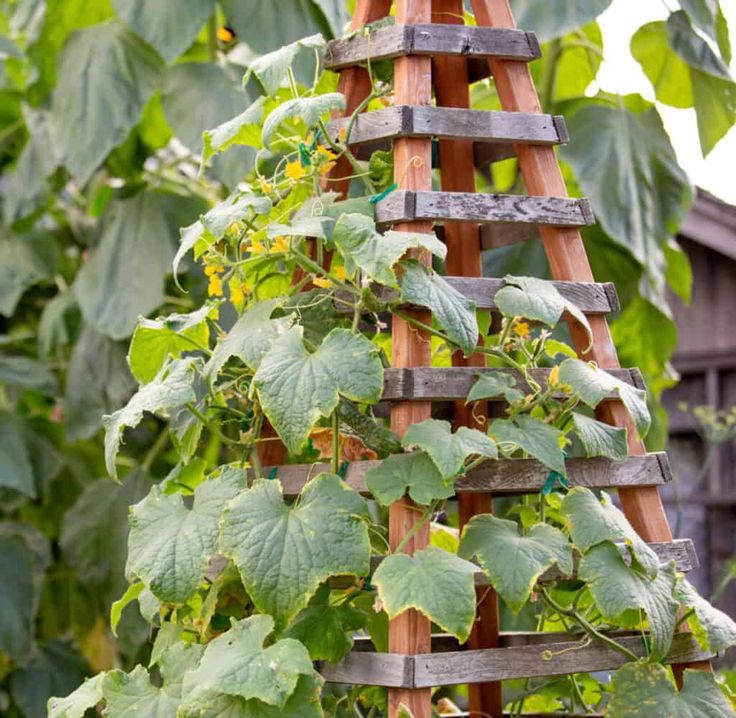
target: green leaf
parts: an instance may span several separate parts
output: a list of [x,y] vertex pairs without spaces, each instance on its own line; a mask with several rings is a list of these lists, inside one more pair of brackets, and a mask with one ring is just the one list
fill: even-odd
[[554,39],[591,22],[611,4],[611,0],[513,0],[511,4],[518,27],[535,32],[541,41]]
[[[196,154],[203,151],[203,133],[239,115],[253,104],[256,98],[243,87],[235,67],[202,62],[186,62],[174,65],[166,70],[162,84],[162,104],[165,116],[177,138]],[[243,168],[244,176],[249,168]],[[202,102],[204,96],[208,101]]]
[[711,605],[707,600],[700,596],[694,586],[684,578],[679,579],[675,592],[675,597],[681,606],[694,610],[694,618],[689,618],[689,624],[700,646],[705,650],[721,653],[736,644],[736,624],[728,615]]
[[146,498],[131,509],[128,559],[126,573],[129,580],[142,579],[158,599],[165,603],[183,604],[193,595],[203,578],[210,558],[217,552],[220,518],[225,505],[246,486],[244,471],[226,466],[219,475],[200,484],[195,490],[191,508],[187,507],[181,494],[166,494],[158,487],[154,486]]
[[45,364],[28,357],[20,356],[0,355],[0,385],[36,390],[48,396],[54,396],[58,390],[58,383],[55,376]]
[[53,697],[48,700],[48,718],[84,718],[86,711],[96,706],[103,699],[102,688],[102,683],[105,678],[105,674],[101,673],[87,680],[68,696],[61,698]]
[[713,39],[716,39],[716,18],[719,8],[719,0],[680,0],[679,4],[686,12],[693,24],[702,30]]
[[262,143],[266,148],[270,147],[271,140],[278,127],[288,119],[299,117],[306,127],[310,129],[315,127],[322,116],[333,110],[343,111],[345,107],[345,97],[340,93],[326,93],[328,94],[297,98],[284,102],[270,113],[263,124],[262,135]]
[[263,410],[289,450],[295,453],[303,446],[313,426],[319,418],[329,416],[338,404],[340,396],[357,402],[374,403],[379,400],[383,389],[383,370],[379,355],[380,349],[366,338],[344,329],[333,329],[315,352],[309,354],[302,340],[303,328],[297,325],[273,341],[270,349],[263,357],[254,378]]
[[666,278],[667,284],[672,290],[676,294],[688,305],[692,295],[693,273],[692,266],[688,257],[677,241],[674,238],[669,240],[664,249],[666,261]]
[[74,290],[86,321],[103,334],[114,339],[122,339],[131,335],[136,326],[139,316],[148,314],[163,303],[165,278],[170,270],[179,227],[191,220],[202,206],[201,201],[154,192],[142,192],[129,199],[111,203],[104,216],[100,240],[77,275]]
[[650,577],[654,577],[659,569],[659,561],[656,555],[651,549],[638,535],[631,526],[625,516],[612,502],[609,496],[604,491],[600,501],[592,491],[584,487],[576,487],[567,494],[562,504],[561,510],[568,522],[573,542],[584,552],[596,545],[604,542],[623,543],[636,561]]
[[[576,100],[584,96],[587,89],[597,76],[603,57],[603,38],[601,28],[597,22],[592,22],[561,38],[559,59],[556,64],[554,79],[553,99],[556,104],[566,100]],[[550,51],[546,48],[542,48],[543,56],[548,57]]]
[[106,674],[102,682],[102,691],[106,703],[105,714],[111,716],[136,716],[136,718],[162,718],[166,716],[175,716],[178,705],[178,700],[166,691],[153,685],[148,672],[143,666],[137,665],[129,674],[117,669]]
[[213,129],[206,130],[203,134],[203,144],[202,167],[207,166],[212,157],[226,150],[233,145],[244,145],[259,149],[261,145],[260,130],[265,102],[265,98],[259,98],[239,115],[226,121]]
[[587,457],[602,456],[617,460],[624,460],[628,454],[627,433],[625,428],[615,427],[579,413],[575,412],[572,416],[575,433],[582,444]]
[[214,308],[208,303],[199,309],[188,314],[172,314],[152,320],[141,317],[132,337],[128,354],[128,362],[134,375],[139,382],[146,383],[154,379],[169,358],[180,358],[183,352],[190,352],[209,347],[209,330],[206,319]]
[[183,359],[173,361],[163,369],[153,381],[139,389],[125,407],[112,414],[103,416],[103,423],[106,432],[105,441],[105,457],[107,470],[112,477],[117,477],[115,460],[121,443],[124,428],[137,426],[143,418],[144,411],[164,415],[182,407],[196,399],[193,385],[195,376],[202,363],[198,360]]
[[428,419],[420,423],[411,425],[402,437],[402,446],[406,448],[416,446],[426,451],[446,481],[450,480],[460,473],[467,458],[471,456],[497,458],[498,454],[497,446],[484,432],[462,426],[453,434],[449,422],[432,419]]
[[454,635],[462,642],[467,640],[473,625],[475,614],[475,600],[474,575],[477,569],[475,565],[441,549],[431,546],[410,556],[405,554],[392,554],[384,558],[373,576],[372,582],[377,587],[382,606],[391,620],[411,607],[418,610],[444,630]]
[[729,701],[711,672],[684,670],[684,684],[681,692],[674,686],[666,668],[659,664],[642,662],[626,664],[614,674],[611,690],[612,696],[606,714],[608,718],[650,718],[654,709],[658,716],[675,716],[679,718],[730,718],[734,713]]
[[522,414],[513,419],[497,419],[492,422],[489,432],[491,436],[499,444],[505,443],[514,445],[561,475],[566,476],[566,469],[561,444],[564,434],[554,427],[530,416]]
[[0,231],[0,264],[4,269],[3,280],[0,284],[0,315],[8,317],[12,316],[21,297],[28,288],[47,278],[49,273],[45,263],[28,237],[6,234]]
[[494,399],[503,398],[507,403],[512,404],[524,398],[524,394],[520,390],[516,388],[516,381],[512,375],[499,372],[479,374],[468,395],[466,403],[489,399]]
[[667,28],[670,45],[687,64],[709,74],[727,81],[731,81],[731,75],[727,66],[723,61],[713,50],[709,44],[705,41],[693,30],[690,20],[685,12],[681,10],[670,14],[667,20]]
[[270,616],[256,615],[238,622],[233,620],[231,629],[208,644],[198,668],[185,676],[182,694],[185,704],[203,694],[213,693],[258,700],[273,706],[283,706],[294,692],[300,675],[312,676],[313,668],[309,655],[305,647],[295,639],[283,639],[264,649],[264,642],[274,630],[274,621]]
[[184,679],[188,672],[197,668],[206,649],[205,645],[177,641],[163,652],[157,661],[159,665],[164,687],[169,695],[180,698]]
[[52,107],[52,134],[62,162],[81,185],[85,184],[112,149],[122,144],[138,120],[144,107],[157,88],[162,62],[157,53],[123,24],[115,21],[109,21],[92,27],[74,31],[66,43],[59,58],[59,79],[53,94]]
[[445,245],[438,240],[434,234],[390,231],[382,235],[377,231],[373,218],[354,213],[341,215],[336,223],[333,234],[333,242],[342,256],[346,270],[351,275],[358,267],[367,277],[387,286],[399,288],[393,268],[409,248],[425,248],[440,258],[444,259],[447,251]]
[[18,535],[0,535],[0,583],[4,587],[0,594],[0,651],[13,661],[21,663],[27,658],[32,646],[33,628],[36,607],[33,598],[36,594],[34,582],[34,560],[31,551],[24,540]]
[[651,420],[646,401],[646,392],[616,378],[592,364],[578,359],[566,359],[560,364],[559,377],[560,382],[569,386],[587,406],[593,408],[597,407],[599,403],[612,394],[618,395],[630,414],[640,435],[644,436],[648,431]]
[[278,305],[278,300],[269,300],[255,304],[242,315],[233,326],[225,337],[219,340],[211,356],[205,365],[203,375],[208,382],[214,382],[222,368],[231,357],[238,357],[252,372],[257,370],[263,357],[268,351],[275,340],[287,332],[293,321],[291,316],[271,319],[271,315]]
[[558,291],[552,282],[532,277],[517,277],[509,275],[504,278],[505,286],[496,293],[495,301],[502,314],[508,318],[520,317],[534,321],[539,321],[553,328],[558,324],[564,312],[569,313],[586,331],[592,344],[592,332],[587,318],[574,303],[564,298]]
[[[687,176],[679,165],[672,144],[654,107],[638,113],[600,105],[585,105],[567,119],[572,141],[562,151],[563,158],[571,164],[583,193],[590,198],[595,214],[606,234],[629,251],[646,268],[655,275],[660,272],[663,263],[661,246],[674,234],[686,215],[692,201],[692,190]],[[598,151],[590,153],[590,147],[596,147]]]
[[175,3],[161,2],[152,2],[148,0],[113,0],[117,14],[123,20],[138,34],[155,48],[168,63],[175,60],[193,43],[202,27],[214,10],[215,0],[179,0]]
[[263,480],[256,481],[251,489],[234,499],[224,511],[221,524],[221,550],[232,559],[240,572],[245,587],[258,609],[273,616],[279,626],[285,625],[304,607],[320,585],[331,576],[344,574],[367,575],[369,570],[370,546],[367,527],[363,519],[367,514],[367,504],[356,492],[350,489],[335,475],[323,474],[308,483],[302,492],[300,502],[292,508],[283,502],[279,482]]
[[122,615],[123,610],[131,603],[137,599],[146,587],[143,582],[138,582],[130,585],[121,598],[111,604],[110,617],[110,625],[113,635],[117,636],[117,631]]
[[454,493],[453,485],[444,479],[437,466],[425,452],[419,451],[407,454],[396,454],[388,457],[377,466],[368,470],[365,475],[366,485],[375,499],[385,506],[397,501],[408,491],[410,497],[418,504],[429,505],[433,500],[451,497]]
[[365,626],[365,616],[361,611],[346,603],[331,603],[329,586],[325,583],[314,596],[307,607],[300,613],[283,636],[300,641],[307,649],[312,660],[327,660],[333,664],[343,659],[350,651],[353,645],[353,632]]
[[16,417],[6,412],[0,412],[0,487],[8,488],[30,498],[37,498],[37,489],[30,457],[23,436],[22,429]]
[[471,559],[475,556],[496,590],[514,612],[518,613],[527,601],[536,582],[543,573],[557,563],[563,574],[570,576],[573,572],[572,547],[567,538],[559,529],[544,523],[535,524],[522,536],[515,522],[485,514],[472,518],[464,530],[458,553],[464,558]]
[[66,392],[66,422],[67,440],[72,441],[91,438],[102,425],[102,416],[115,410],[135,391],[136,384],[127,365],[124,346],[99,333],[91,327],[86,326],[80,335],[71,355],[67,377]]
[[476,316],[476,305],[450,285],[444,278],[415,260],[404,260],[401,264],[402,268],[401,281],[401,301],[420,306],[426,307],[432,311],[434,318],[444,330],[449,339],[459,347],[467,357],[472,354],[478,342],[479,329]]
[[277,50],[260,56],[250,63],[243,83],[247,84],[251,74],[256,76],[269,95],[274,95],[286,78],[288,71],[292,66],[296,58],[303,49],[323,49],[325,41],[321,34],[316,34],[283,46]]
[[603,617],[617,622],[628,611],[644,610],[647,615],[652,638],[652,656],[655,661],[665,657],[669,649],[677,619],[678,602],[673,598],[676,579],[674,563],[660,568],[655,577],[651,578],[627,565],[618,547],[606,542],[595,545],[584,554],[578,569],[578,578],[587,584]]
[[71,343],[73,335],[79,324],[80,314],[74,293],[69,287],[55,295],[45,306],[41,314],[37,329],[39,355],[46,357],[50,355],[58,356],[62,348]]

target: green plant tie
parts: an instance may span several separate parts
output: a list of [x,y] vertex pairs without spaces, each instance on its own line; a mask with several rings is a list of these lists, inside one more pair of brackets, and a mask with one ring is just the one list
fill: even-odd
[[340,478],[344,480],[349,466],[349,461],[343,461],[339,467],[337,472],[340,477]]
[[375,205],[389,195],[389,194],[398,189],[398,183],[394,183],[381,193],[374,195],[370,197],[369,201],[371,205]]
[[302,166],[307,167],[311,165],[311,153],[303,142],[299,144],[299,150],[300,158]]
[[272,468],[269,472],[268,476],[268,480],[273,480],[277,479],[278,467],[272,467]]
[[[568,479],[557,471],[551,470],[540,493],[544,496],[550,495],[558,484],[565,490],[570,490],[570,484]],[[568,458],[567,453],[563,452],[564,459]]]

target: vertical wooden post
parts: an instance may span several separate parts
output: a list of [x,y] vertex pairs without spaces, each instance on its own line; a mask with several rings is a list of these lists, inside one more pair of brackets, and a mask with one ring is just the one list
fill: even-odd
[[[404,190],[431,190],[431,139],[402,138],[394,142],[395,179]],[[397,59],[394,68],[394,87],[396,104],[420,106],[431,104],[431,61],[429,57],[409,56]],[[431,624],[425,616],[411,608],[389,623],[389,650],[396,653],[411,654],[431,652]],[[431,361],[430,339],[395,316],[392,325],[392,355],[394,367],[430,366]],[[401,703],[417,718],[431,718],[431,689],[389,689],[389,718],[397,718]],[[390,505],[389,514],[389,542],[392,550],[396,548],[420,517],[419,509],[407,498]],[[431,404],[427,402],[400,402],[393,405],[391,411],[391,427],[400,436],[413,424],[431,417]],[[431,0],[396,0],[396,23],[429,23],[431,19]],[[404,549],[410,554],[426,546],[430,540],[428,522],[413,536]],[[432,224],[425,222],[414,222],[395,225],[397,230],[430,233]],[[426,265],[432,260],[426,250],[412,254]],[[421,312],[422,321],[430,320],[426,312]]]
[[[446,263],[448,275],[476,277],[483,276],[482,267],[479,225],[470,223],[446,223],[444,224],[445,240],[448,251]],[[439,140],[442,190],[452,192],[475,192],[474,142],[465,140]],[[462,57],[439,56],[433,59],[433,79],[437,106],[470,108],[467,59]],[[499,628],[498,602],[496,593],[488,587],[477,587],[478,600],[476,622],[468,642],[469,649],[498,648]],[[469,705],[471,714],[501,718],[503,708],[502,683],[469,684]],[[475,515],[492,512],[492,496],[489,492],[458,495],[460,529]],[[432,22],[446,24],[463,24],[463,0],[432,0]],[[487,426],[487,405],[476,407],[475,415],[463,401],[457,401],[454,406],[453,414],[455,427],[468,426],[484,430]],[[452,356],[453,366],[486,366],[485,355],[478,353],[466,359],[459,351]]]

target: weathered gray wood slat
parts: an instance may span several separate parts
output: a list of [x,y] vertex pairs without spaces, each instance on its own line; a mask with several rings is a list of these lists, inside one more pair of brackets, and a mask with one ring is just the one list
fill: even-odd
[[[525,394],[532,390],[516,370],[502,368],[450,367],[441,368],[433,367],[420,367],[418,368],[389,368],[384,371],[384,387],[382,400],[448,401],[466,398],[471,388],[480,374],[503,374],[513,377],[517,387]],[[638,369],[612,369],[607,372],[626,383],[641,389],[645,388],[642,376]],[[545,389],[550,369],[532,369],[529,374]],[[490,399],[500,401],[503,397],[499,395]],[[612,393],[611,398],[616,398]]]
[[[552,145],[570,141],[563,117],[545,114],[487,111],[440,107],[395,106],[365,113],[357,117],[347,140],[352,146],[401,137],[435,137],[443,139],[464,139],[488,142]],[[328,129],[332,138],[337,138],[341,130],[348,128],[352,121],[349,117],[329,122]]]
[[[671,480],[671,472],[666,453],[661,452],[637,456],[632,456],[620,461],[604,458],[571,458],[566,461],[568,480],[572,486],[584,486],[592,489],[640,486],[659,486]],[[504,459],[486,461],[455,481],[455,493],[491,492],[495,494],[520,494],[540,491],[547,480],[549,469],[536,459]],[[309,479],[332,470],[328,463],[294,464],[263,468],[263,475],[270,475],[275,468],[275,476],[280,482],[285,496],[291,498],[298,496]],[[359,461],[348,464],[344,478],[347,484],[364,495],[368,495],[365,479],[366,472],[380,463],[379,461]]]
[[[620,306],[614,283],[559,282],[552,283],[563,297],[571,302],[586,314],[604,314],[620,311]],[[480,277],[466,277],[444,276],[445,281],[465,297],[475,302],[477,309],[498,310],[494,296],[505,284],[504,279]],[[373,285],[372,290],[383,302],[398,302],[398,291],[379,285]],[[335,304],[338,312],[352,314],[353,309],[342,302]],[[350,301],[349,293],[337,292],[339,298]]]
[[336,70],[365,63],[409,55],[458,55],[470,58],[498,58],[529,62],[542,56],[537,38],[533,33],[511,29],[436,24],[396,25],[377,28],[369,33],[358,32],[350,37],[332,41],[327,45],[324,62],[327,69]]
[[436,192],[399,190],[391,193],[376,205],[376,220],[382,224],[427,220],[435,222],[451,221],[487,223],[499,222],[566,227],[578,227],[593,224],[595,220],[588,199],[453,192]]
[[[570,640],[543,644],[408,656],[375,653],[353,652],[342,662],[335,665],[320,663],[318,668],[327,682],[411,688],[418,688],[487,682],[520,678],[562,675],[573,673],[616,669],[628,662],[625,657],[605,645],[594,642],[572,651]],[[671,663],[693,662],[709,658],[713,655],[701,649],[691,634],[681,633],[675,635],[666,662]],[[617,639],[621,644],[639,656],[644,656],[646,652],[641,636],[630,636]],[[398,659],[394,664],[385,660],[388,655]]]

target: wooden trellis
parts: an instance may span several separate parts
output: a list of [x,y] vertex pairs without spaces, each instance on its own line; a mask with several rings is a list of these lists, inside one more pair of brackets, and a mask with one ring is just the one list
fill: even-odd
[[[340,89],[346,96],[346,114],[351,114],[372,91],[366,65],[369,61],[394,60],[395,106],[362,114],[352,127],[351,141],[357,154],[392,145],[398,189],[376,204],[377,221],[400,230],[429,233],[438,224],[447,247],[447,281],[481,308],[495,309],[493,297],[503,282],[482,277],[481,249],[540,236],[558,289],[587,315],[595,341],[587,353],[588,337],[573,321],[569,326],[577,351],[622,380],[642,389],[642,378],[637,369],[621,369],[605,316],[619,308],[614,286],[595,283],[578,228],[594,222],[588,201],[568,197],[553,147],[568,140],[564,119],[543,113],[527,64],[542,54],[535,35],[515,28],[508,0],[471,0],[478,27],[463,26],[463,0],[396,0],[394,24],[329,43],[326,66],[341,72]],[[559,634],[500,633],[496,597],[479,571],[476,577],[479,601],[476,625],[465,650],[451,636],[432,635],[429,619],[412,609],[390,622],[388,654],[374,653],[369,642],[358,640],[352,652],[341,664],[320,666],[326,680],[339,683],[380,685],[389,688],[389,715],[395,717],[402,703],[418,718],[429,718],[431,687],[468,683],[470,690],[470,716],[502,716],[501,680],[615,669],[622,665],[622,656],[600,643],[557,654],[554,661],[545,660],[545,653],[569,647],[572,638]],[[657,488],[671,477],[665,454],[647,454],[623,405],[613,397],[599,406],[599,419],[628,429],[629,457],[621,462],[607,459],[569,459],[568,468],[571,485],[616,489],[628,520],[663,561],[673,559],[682,572],[698,566],[690,540],[673,541]],[[400,435],[411,425],[429,418],[436,402],[451,402],[455,424],[479,427],[477,410],[473,416],[463,402],[478,371],[513,373],[504,369],[487,369],[481,353],[468,358],[455,354],[452,369],[430,369],[430,341],[397,316],[392,319],[393,368],[386,372],[383,400],[390,403],[391,428]],[[461,525],[477,514],[492,512],[492,495],[540,491],[549,471],[535,460],[489,460],[456,481]],[[512,156],[517,157],[529,196],[476,194],[475,167]],[[680,671],[683,666],[708,668],[708,658],[687,631],[676,635],[667,661]],[[504,111],[489,112],[469,110],[469,83],[490,75]],[[389,543],[394,550],[418,519],[408,497],[390,506]],[[295,496],[320,467],[292,465],[277,467],[286,496]],[[389,14],[392,0],[358,0],[353,22],[354,31]],[[365,473],[375,462],[352,462],[344,479],[366,495]],[[409,554],[429,544],[429,526],[425,524],[403,548]],[[441,191],[432,191],[432,140],[438,139]],[[644,654],[641,637],[622,634],[618,640],[636,654]],[[332,178],[350,175],[350,167],[338,162]],[[502,397],[488,403],[481,415],[493,416]],[[329,130],[337,135],[347,121],[336,119]],[[413,256],[428,265],[428,252],[416,251]],[[346,191],[347,182],[333,179],[335,189]],[[541,580],[553,580],[560,575],[550,571]],[[547,372],[540,370],[537,379],[544,385]],[[411,309],[426,323],[426,313]]]

